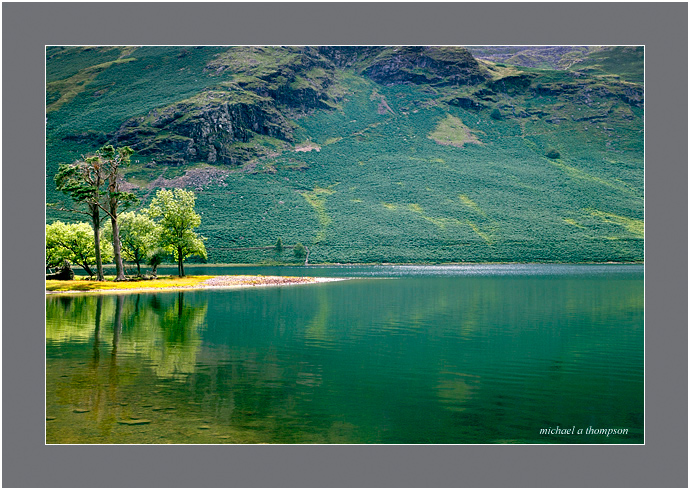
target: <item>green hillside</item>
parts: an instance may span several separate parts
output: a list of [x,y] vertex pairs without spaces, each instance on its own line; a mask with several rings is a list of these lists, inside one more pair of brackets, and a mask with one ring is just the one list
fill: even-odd
[[[125,179],[146,205],[157,187],[185,186],[195,191],[210,261],[216,263],[295,262],[290,248],[280,253],[268,248],[280,237],[286,246],[300,241],[310,249],[309,262],[577,262],[642,261],[644,248],[643,57],[635,48],[578,51],[582,57],[567,69],[525,67],[476,59],[464,48],[326,47],[211,47],[47,48],[47,202],[62,200],[51,179],[60,163],[69,162],[107,142],[131,145],[136,151]],[[73,218],[48,206],[47,221]]]

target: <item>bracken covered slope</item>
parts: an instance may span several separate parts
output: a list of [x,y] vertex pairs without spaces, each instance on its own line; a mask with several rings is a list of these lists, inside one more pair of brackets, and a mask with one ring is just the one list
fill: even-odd
[[[643,261],[644,228],[643,50],[635,47],[524,49],[505,48],[333,46],[309,47],[176,47],[48,47],[46,53],[47,170],[46,189],[48,203],[62,200],[51,181],[59,163],[71,161],[107,142],[132,147],[136,153],[124,179],[146,206],[157,187],[183,186],[195,190],[210,262],[296,262],[289,246],[301,241],[310,249],[310,262],[576,262]],[[47,221],[71,218],[49,207]],[[286,247],[281,253],[270,248],[280,236]]]

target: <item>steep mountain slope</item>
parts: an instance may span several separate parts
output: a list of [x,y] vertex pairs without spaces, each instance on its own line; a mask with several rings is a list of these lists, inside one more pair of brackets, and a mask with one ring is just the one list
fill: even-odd
[[[292,261],[291,253],[266,249],[280,236],[284,244],[304,243],[310,250],[310,262],[642,261],[643,257],[643,118],[642,53],[633,49],[560,49],[562,56],[577,50],[579,58],[565,69],[541,69],[477,59],[460,47],[344,47],[195,47],[47,48],[47,201],[60,200],[51,179],[59,163],[72,160],[106,142],[131,145],[137,152],[125,178],[145,204],[156,187],[185,186],[196,190],[210,262]],[[47,220],[68,218],[48,207]]]

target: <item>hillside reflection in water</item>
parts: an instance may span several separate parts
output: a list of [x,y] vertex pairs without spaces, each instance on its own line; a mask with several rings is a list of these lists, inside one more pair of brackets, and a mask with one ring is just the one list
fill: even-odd
[[[169,292],[152,294],[48,296],[47,300],[47,443],[643,443],[643,278],[641,268],[605,268],[554,273],[448,274],[418,274],[301,286],[231,290]],[[555,426],[629,429],[627,436],[543,436],[538,430]]]

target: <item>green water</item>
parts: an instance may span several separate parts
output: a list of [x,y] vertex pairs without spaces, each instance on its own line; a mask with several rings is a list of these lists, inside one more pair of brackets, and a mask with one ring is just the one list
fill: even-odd
[[[644,371],[643,266],[568,266],[524,266],[254,268],[232,272],[351,277],[346,281],[301,286],[115,295],[51,295],[46,298],[47,327],[46,436],[48,443],[349,443],[415,444],[534,443],[643,443]],[[627,435],[586,434],[588,429],[627,429]],[[540,429],[574,428],[583,434],[540,434]]]

